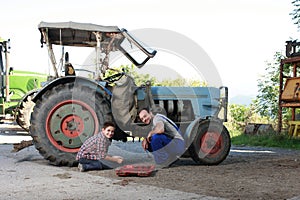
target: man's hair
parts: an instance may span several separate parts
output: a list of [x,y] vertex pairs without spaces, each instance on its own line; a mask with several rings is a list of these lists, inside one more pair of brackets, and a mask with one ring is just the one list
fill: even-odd
[[149,111],[150,113],[149,108],[145,107],[143,108],[138,111],[138,117],[140,113],[140,112],[144,110],[148,112],[149,114]]
[[114,127],[115,129],[115,124],[112,122],[110,121],[108,121],[103,124],[103,129],[105,129],[110,126]]

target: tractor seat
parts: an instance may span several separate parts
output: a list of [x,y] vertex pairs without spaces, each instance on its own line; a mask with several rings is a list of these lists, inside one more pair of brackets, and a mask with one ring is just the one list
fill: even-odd
[[65,66],[65,76],[75,76],[76,75],[75,72],[74,68],[71,63],[66,63]]

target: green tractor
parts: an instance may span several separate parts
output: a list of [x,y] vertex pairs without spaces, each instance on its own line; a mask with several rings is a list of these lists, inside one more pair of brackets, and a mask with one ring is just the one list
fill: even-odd
[[47,75],[40,73],[26,71],[14,70],[9,65],[10,40],[5,40],[0,38],[0,120],[12,119],[16,119],[19,125],[28,131],[28,127],[23,126],[27,123],[23,122],[23,117],[24,113],[19,113],[19,109],[25,106],[19,102],[27,102],[23,100],[36,92],[36,90],[41,87],[42,82],[47,81]]

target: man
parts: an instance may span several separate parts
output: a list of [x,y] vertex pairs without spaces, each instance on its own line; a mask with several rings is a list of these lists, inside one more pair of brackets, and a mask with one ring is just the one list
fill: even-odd
[[143,123],[148,125],[152,122],[152,130],[148,134],[146,138],[142,142],[142,147],[146,150],[152,152],[156,163],[164,167],[169,165],[175,161],[184,153],[185,149],[184,139],[182,137],[178,128],[174,122],[165,116],[160,114],[153,115],[147,108],[143,108],[139,113],[139,117]]
[[110,167],[105,164],[104,165],[104,160],[109,161],[115,162],[119,164],[123,163],[123,158],[119,156],[111,156],[107,154],[109,146],[111,145],[111,141],[114,134],[115,126],[113,122],[105,122],[102,129],[98,134],[91,137],[86,140],[81,147],[78,153],[77,154],[76,158],[79,162],[78,167],[81,172],[91,170],[111,169],[111,167]]

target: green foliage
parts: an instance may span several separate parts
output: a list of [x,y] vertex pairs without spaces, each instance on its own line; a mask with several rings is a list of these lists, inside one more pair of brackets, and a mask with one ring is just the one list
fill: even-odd
[[141,74],[137,73],[134,65],[121,65],[120,67],[116,67],[112,69],[108,70],[103,78],[103,79],[107,77],[111,76],[119,72],[120,72],[124,71],[125,72],[134,78],[136,85],[139,86],[144,84],[148,81],[152,82],[151,83],[151,85],[155,85],[157,82],[156,78],[154,77],[152,77],[148,74]]
[[232,103],[229,107],[231,115],[231,116],[235,121],[240,122],[244,122],[246,119],[249,112],[250,108],[245,106],[246,105],[233,104]]
[[230,104],[229,107],[229,120],[231,124],[231,128],[229,129],[234,129],[242,131],[244,128],[247,122],[248,117],[250,109],[250,108],[245,106],[245,105],[234,104]]
[[279,83],[279,71],[280,61],[282,57],[282,55],[278,52],[276,53],[275,53],[273,62],[267,63],[267,66],[265,70],[267,72],[259,79],[258,80],[258,88],[259,88],[258,92],[259,92],[255,100],[256,110],[259,113],[263,116],[269,116],[273,119],[277,118],[278,109]]
[[207,87],[208,86],[207,82],[205,82],[197,80],[191,80],[189,83],[190,86],[195,87],[199,87],[199,86],[203,87]]
[[[261,115],[262,116],[267,117],[274,121],[275,120],[276,120],[278,116],[279,102],[279,85],[280,63],[283,56],[280,52],[276,52],[274,56],[274,60],[271,62],[267,63],[266,70],[265,68],[266,74],[262,75],[260,79],[258,79],[258,94],[254,102],[255,107],[255,111]],[[283,108],[283,118],[287,118],[287,109]],[[284,73],[290,73],[288,67],[284,67]]]
[[152,82],[151,83],[151,85],[155,85],[157,81],[155,77],[152,77],[148,74],[141,74],[137,73],[136,69],[137,68],[133,65],[129,66],[120,66],[125,69],[125,72],[133,77],[135,81],[136,85],[138,85],[139,86],[144,84],[148,81]]
[[186,86],[197,87],[202,86],[206,86],[208,85],[204,82],[202,82],[198,80],[188,80],[181,78],[175,78],[177,79],[168,80],[164,80],[160,82],[157,82],[157,85],[164,86],[177,86],[181,87]]
[[290,137],[286,134],[280,134],[269,133],[265,134],[255,135],[250,135],[242,134],[232,137],[231,138],[232,144],[235,145],[258,146],[271,147],[275,147],[291,149],[300,149],[300,138],[292,138]]
[[289,14],[292,15],[292,21],[293,19],[295,26],[296,24],[299,31],[300,29],[300,0],[294,0],[290,3],[292,3],[294,8],[292,12]]
[[271,120],[267,117],[262,116],[257,113],[254,107],[253,103],[249,106],[237,104],[229,104],[228,120],[227,125],[226,125],[230,132],[232,132],[234,136],[235,135],[239,134],[244,131],[245,127],[248,123],[264,123],[269,124]]
[[173,80],[163,80],[162,82],[158,83],[159,85],[164,86],[186,86],[187,82],[185,79],[179,78],[177,78]]
[[150,76],[150,74],[140,74],[136,71],[136,67],[133,65],[129,66],[129,65],[124,66],[123,64],[122,66],[115,68],[112,70],[108,70],[104,78],[110,76],[123,70],[128,74],[133,77],[137,86],[143,85],[144,84],[148,81],[150,81],[152,86],[198,86],[207,86],[207,84],[198,80],[188,80],[181,78],[172,79],[164,80],[160,82],[154,77]]

